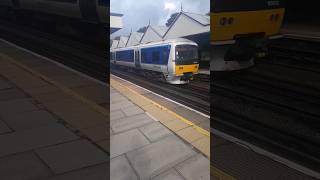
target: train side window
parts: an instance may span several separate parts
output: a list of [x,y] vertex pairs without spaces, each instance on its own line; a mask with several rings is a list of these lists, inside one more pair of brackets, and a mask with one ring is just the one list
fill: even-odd
[[158,51],[153,51],[152,54],[152,62],[158,64],[160,60],[160,52]]
[[162,64],[167,64],[168,62],[169,55],[170,49],[170,45],[169,47],[165,46],[167,47],[162,48]]
[[134,59],[134,52],[135,51],[131,50],[129,52],[129,61],[132,61],[133,63]]
[[107,0],[99,0],[98,3],[100,6],[107,6]]
[[63,3],[71,3],[75,4],[79,1],[77,0],[49,0],[47,1],[51,1]]
[[120,59],[119,52],[115,52],[117,60],[119,60]]
[[123,50],[125,51],[120,51],[116,52],[116,54],[117,60],[121,61],[125,61],[132,62],[134,61],[134,51],[132,50]]
[[146,56],[146,52],[143,50],[141,50],[141,62],[144,63],[146,62],[147,57]]

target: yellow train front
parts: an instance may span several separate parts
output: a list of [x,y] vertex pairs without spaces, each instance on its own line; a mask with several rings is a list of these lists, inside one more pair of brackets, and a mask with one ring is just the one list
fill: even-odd
[[283,0],[213,0],[211,3],[211,35],[210,39],[212,47],[212,57],[210,65],[210,71],[226,71],[237,70],[250,67],[254,64],[254,58],[266,56],[267,51],[266,46],[269,40],[272,39],[281,37],[279,32],[283,19],[285,10]]

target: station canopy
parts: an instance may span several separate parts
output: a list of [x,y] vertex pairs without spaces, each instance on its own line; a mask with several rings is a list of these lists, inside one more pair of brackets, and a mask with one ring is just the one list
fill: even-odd
[[[169,27],[165,26],[154,26],[148,25],[144,33],[134,32],[130,33],[129,37],[125,36],[121,36],[118,42],[114,41],[110,47],[127,47],[135,45],[158,41],[167,39],[180,38],[186,38],[196,42],[200,46],[204,46],[209,44],[210,34],[210,17],[207,15],[205,15],[181,11],[176,17],[173,22]],[[114,45],[113,43],[118,43]]]
[[123,25],[122,18],[123,15],[122,14],[114,13],[110,13],[110,32],[111,34],[121,29],[122,29]]
[[137,32],[132,32],[132,34],[131,32],[127,41],[126,46],[128,47],[140,44],[141,39],[143,35],[143,33]]
[[119,40],[112,40],[111,44],[110,49],[114,49],[118,47]]
[[154,42],[162,40],[165,33],[167,32],[168,28],[167,26],[154,26],[148,25],[146,30],[141,40],[141,43],[145,43]]
[[203,45],[204,46],[210,43],[210,17],[207,15],[198,14],[186,12],[180,12],[178,16],[176,17],[174,21],[165,34],[163,38],[166,39],[178,38],[181,37],[189,39],[196,42],[197,43],[201,46]]
[[121,36],[119,40],[117,48],[118,47],[119,48],[126,47],[127,41],[128,41],[128,37],[126,36]]

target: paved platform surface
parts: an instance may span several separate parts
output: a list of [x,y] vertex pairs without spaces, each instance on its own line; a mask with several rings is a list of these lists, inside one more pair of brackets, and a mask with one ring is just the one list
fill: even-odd
[[199,69],[198,73],[201,74],[210,75],[210,70],[208,69]]
[[[215,167],[231,176],[233,178],[223,178],[225,179],[252,180],[293,180],[315,180],[316,178],[306,175],[302,173],[303,169],[300,168],[301,171],[299,171],[291,168],[284,164],[274,160],[264,154],[258,153],[248,148],[246,148],[244,144],[242,145],[237,144],[220,136],[216,135],[211,135],[211,145],[212,143],[211,152],[211,162]],[[218,178],[220,176],[218,172],[217,174]]]
[[295,38],[299,38],[309,40],[320,41],[320,26],[318,25],[309,24],[305,23],[286,23],[288,24],[284,24],[281,29],[281,33],[285,35],[287,37]]
[[111,171],[111,178],[116,180],[121,179],[135,179],[176,180],[210,179],[210,173],[209,148],[210,138],[197,130],[192,125],[182,121],[172,114],[168,113],[168,110],[161,109],[160,106],[156,106],[152,100],[148,101],[140,93],[148,93],[136,86],[116,78],[115,76],[111,76],[110,101],[110,129],[111,137],[110,141]]
[[0,165],[0,179],[8,180],[39,179],[68,179],[86,180],[99,179],[104,180],[109,178],[109,128],[108,124],[109,114],[107,110],[106,86],[102,84],[74,73],[55,64],[5,43],[0,41]]

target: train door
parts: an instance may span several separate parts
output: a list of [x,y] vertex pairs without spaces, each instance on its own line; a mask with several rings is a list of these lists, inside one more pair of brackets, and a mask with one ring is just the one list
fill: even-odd
[[110,61],[113,63],[115,63],[115,53],[114,52],[110,52]]
[[167,46],[165,48],[164,47],[162,51],[163,61],[165,62],[166,68],[164,72],[163,70],[164,74],[172,74],[173,72],[173,64],[170,52],[171,52],[171,46],[169,45]]
[[82,16],[84,20],[93,22],[97,22],[99,18],[98,19],[97,8],[97,2],[94,0],[79,0],[79,4]]
[[140,62],[140,51],[139,50],[135,50],[135,64],[136,68],[140,68],[141,67]]

